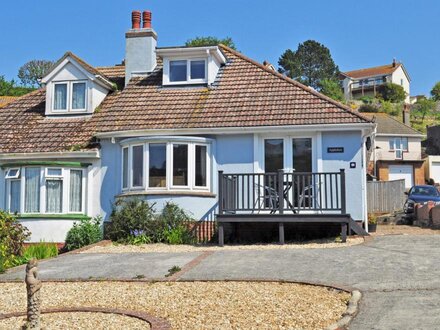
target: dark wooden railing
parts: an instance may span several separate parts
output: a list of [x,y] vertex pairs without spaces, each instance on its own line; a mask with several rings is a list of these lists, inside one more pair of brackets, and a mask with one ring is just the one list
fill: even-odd
[[219,185],[218,189],[219,203],[219,214],[232,213],[263,213],[280,214],[291,212],[295,214],[310,211],[346,214],[345,173],[342,168],[339,172],[314,173],[298,172],[284,172],[280,170],[278,173],[242,173],[226,174],[219,170]]

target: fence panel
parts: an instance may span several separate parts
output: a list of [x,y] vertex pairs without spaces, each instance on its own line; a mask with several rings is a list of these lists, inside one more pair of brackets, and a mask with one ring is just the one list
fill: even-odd
[[391,213],[395,211],[402,210],[404,204],[406,199],[405,193],[405,180],[401,179],[402,180],[386,181],[371,181],[367,182],[367,197],[368,213]]

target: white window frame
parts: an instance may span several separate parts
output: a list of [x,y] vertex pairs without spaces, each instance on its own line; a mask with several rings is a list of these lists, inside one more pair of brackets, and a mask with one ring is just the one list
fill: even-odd
[[[145,158],[145,145],[143,144],[134,144],[130,146],[129,153],[129,186],[131,190],[135,190],[144,189],[145,187],[146,182],[145,177],[146,179],[145,171],[146,173]],[[140,186],[134,186],[133,183],[133,148],[138,146],[142,146],[142,157],[143,161],[142,174],[142,185]]]
[[[121,150],[121,182],[122,192],[137,191],[141,190],[158,192],[177,191],[202,191],[207,192],[211,191],[212,161],[211,142],[196,142],[189,140],[184,140],[154,139],[144,143],[123,144]],[[166,182],[165,187],[150,187],[149,184],[150,144],[164,144],[166,147]],[[173,185],[173,145],[183,145],[188,145],[188,156],[187,160],[188,172],[188,185]],[[138,146],[143,144],[144,148],[144,178],[142,187],[132,187],[132,151],[134,146]],[[196,186],[195,181],[195,145],[206,146],[206,186]],[[125,188],[122,187],[123,177],[123,150],[128,147],[128,156],[129,187]]]
[[[393,137],[389,139],[390,152],[394,152],[395,156],[395,159],[403,159],[403,153],[405,152],[409,152],[409,144],[408,137]],[[403,142],[404,138],[406,141],[407,148],[403,148],[404,143]],[[397,148],[397,139],[400,139],[400,144]],[[400,158],[398,155],[399,151],[400,153]],[[392,147],[391,145],[392,142]]]
[[[9,168],[6,172],[5,179],[16,179],[20,178],[20,168]],[[15,175],[11,175],[11,171],[17,171]]]
[[[206,84],[208,81],[208,58],[200,57],[186,57],[184,58],[180,57],[165,59],[164,62],[163,85],[175,85],[196,84]],[[187,61],[187,79],[184,81],[170,81],[170,61]],[[191,79],[191,61],[204,61],[205,65],[205,79]]]
[[[86,193],[86,183],[87,185],[86,176],[86,172],[84,168],[69,168],[67,169],[66,170],[67,174],[65,179],[66,187],[66,202],[67,214],[83,214],[85,213]],[[82,177],[81,184],[82,182],[81,197],[81,210],[77,212],[74,212],[70,210],[70,182],[71,172],[72,170],[77,171],[82,171]]]
[[[123,191],[131,189],[130,188],[130,150],[129,146],[126,146],[122,148],[121,167],[121,186]],[[127,170],[126,179],[127,184],[124,188],[124,149],[127,150]]]
[[[77,81],[74,81],[70,82],[71,93],[70,102],[70,111],[75,112],[83,112],[87,111],[88,92],[88,84],[87,80],[81,80]],[[73,86],[76,84],[84,84],[85,86],[85,93],[84,98],[85,102],[84,106],[86,107],[79,109],[73,109]]]
[[12,214],[11,209],[11,200],[12,202],[11,194],[12,196],[11,187],[11,183],[14,181],[20,182],[20,198],[19,196],[20,202],[20,208],[17,213],[21,213],[23,207],[22,202],[23,202],[22,195],[22,191],[23,187],[22,183],[22,179],[20,177],[18,178],[9,178],[4,180],[6,180],[5,184],[6,194],[6,211]]
[[[52,112],[57,113],[68,112],[69,110],[69,101],[70,97],[69,90],[69,82],[67,81],[56,81],[58,82],[53,82],[52,95],[52,107],[51,105]],[[66,85],[66,108],[64,109],[55,109],[55,89],[57,85]]]
[[[57,81],[52,83],[53,87],[52,88],[52,92],[51,111],[54,113],[67,113],[71,112],[76,113],[80,113],[87,112],[88,108],[88,102],[89,84],[88,80],[76,80],[74,81]],[[73,109],[73,84],[85,83],[85,109]],[[55,109],[55,85],[66,84],[67,86],[67,92],[66,109]]]

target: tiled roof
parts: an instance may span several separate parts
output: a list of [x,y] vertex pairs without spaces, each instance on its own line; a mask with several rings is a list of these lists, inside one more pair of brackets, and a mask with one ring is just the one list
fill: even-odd
[[116,78],[125,77],[125,66],[123,65],[116,65],[114,66],[108,66],[100,67],[96,67],[97,70],[104,75],[109,78]]
[[377,123],[377,134],[399,134],[403,136],[408,135],[418,135],[422,136],[422,133],[410,127],[399,121],[395,118],[385,113],[369,113],[363,112],[362,114],[367,117],[373,120]]
[[217,80],[212,87],[162,87],[162,67],[158,66],[150,76],[133,78],[128,85],[121,93],[113,106],[101,111],[96,118],[98,132],[104,132],[150,129],[211,128],[265,126],[343,124],[364,123],[370,121],[360,114],[341,104],[301,84],[267,68],[224,46],[220,46],[228,60],[225,66],[220,69]]
[[347,76],[353,78],[363,78],[375,76],[380,75],[388,75],[392,73],[398,68],[401,66],[401,63],[396,63],[394,66],[392,62],[391,64],[368,68],[355,70],[346,72],[343,72],[342,75]]
[[[300,125],[351,124],[371,122],[366,117],[335,101],[307,87],[255,62],[224,46],[220,46],[228,60],[225,66],[220,69],[217,79],[212,88],[191,86],[169,87],[162,87],[162,61],[158,61],[157,69],[149,76],[133,78],[124,90],[110,94],[92,116],[80,118],[53,118],[45,117],[45,93],[43,89],[30,93],[11,103],[0,111],[0,153],[49,152],[66,151],[79,148],[83,149],[94,148],[93,136],[100,132],[105,132],[147,129],[207,128]],[[122,67],[94,69],[110,78],[122,73]]]
[[5,106],[10,103],[19,98],[19,96],[0,96],[0,108],[1,108]]

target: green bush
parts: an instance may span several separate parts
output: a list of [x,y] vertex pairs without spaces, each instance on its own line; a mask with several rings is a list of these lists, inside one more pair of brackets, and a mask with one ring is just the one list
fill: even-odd
[[0,210],[0,272],[12,266],[16,265],[18,259],[22,256],[23,252],[23,243],[29,238],[31,234],[28,229],[19,223],[15,216],[8,213],[4,211]]
[[101,227],[102,217],[98,216],[92,219],[82,219],[79,223],[75,222],[72,228],[68,232],[66,238],[66,242],[65,248],[69,251],[83,247],[100,241],[103,239],[103,235]]
[[161,241],[163,238],[161,224],[157,221],[155,221],[154,207],[147,202],[136,198],[132,198],[126,199],[117,200],[113,207],[112,213],[110,217],[111,224],[108,228],[108,232],[106,234],[111,240],[126,243],[132,241],[138,236],[147,237],[152,241]]
[[187,225],[191,218],[184,210],[174,203],[168,201],[159,215],[155,213],[154,206],[145,201],[134,198],[117,201],[113,208],[113,211],[110,218],[111,224],[108,228],[107,236],[113,241],[129,244],[143,244],[164,242],[170,244],[188,244],[194,242],[194,238]]
[[41,243],[31,245],[25,248],[23,255],[23,259],[24,258],[26,263],[30,260],[34,258],[39,259],[37,260],[45,259],[57,256],[58,254],[58,249],[56,244],[52,243],[40,242]]
[[375,104],[362,104],[359,108],[359,112],[375,112],[373,113],[379,112],[379,107]]

